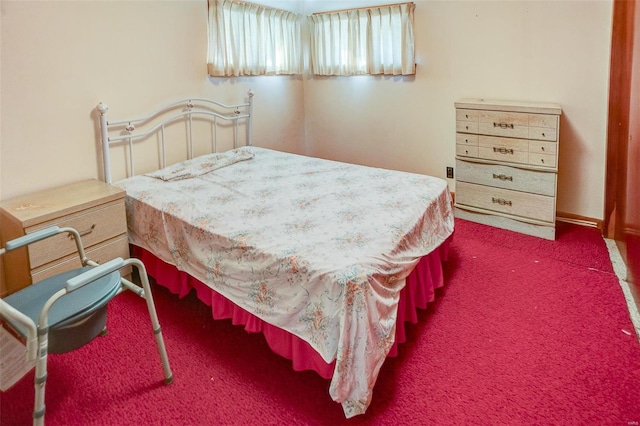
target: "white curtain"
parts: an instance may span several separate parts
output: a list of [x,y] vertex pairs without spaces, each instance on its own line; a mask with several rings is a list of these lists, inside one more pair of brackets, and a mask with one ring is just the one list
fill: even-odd
[[376,74],[403,75],[415,74],[413,19],[415,6],[412,2],[401,4],[312,15],[308,18],[310,35],[309,58],[311,73],[317,75],[353,75]]
[[291,12],[245,3],[239,3],[229,0],[208,0],[208,50],[207,63],[209,76],[236,76],[290,74],[301,74],[303,69],[301,42],[301,23],[299,15]]

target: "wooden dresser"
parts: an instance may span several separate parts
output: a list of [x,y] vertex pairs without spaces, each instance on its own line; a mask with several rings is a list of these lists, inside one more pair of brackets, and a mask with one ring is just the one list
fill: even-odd
[[[129,252],[125,206],[125,191],[96,180],[87,180],[10,199],[0,203],[0,234],[3,247],[7,241],[49,226],[72,227],[80,232],[87,257],[99,263],[118,257],[129,258]],[[4,277],[0,285],[0,296],[3,297],[29,285],[59,273],[81,266],[74,241],[67,234],[61,234],[26,247],[9,252],[2,256]]]
[[559,131],[561,108],[558,104],[500,101],[477,99],[465,99],[455,103],[456,111],[456,186],[455,195],[456,217],[548,239],[555,239],[556,196],[559,143]]

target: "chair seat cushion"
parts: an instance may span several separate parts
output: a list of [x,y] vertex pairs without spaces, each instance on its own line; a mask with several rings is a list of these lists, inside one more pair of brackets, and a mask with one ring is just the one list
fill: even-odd
[[[75,322],[80,322],[106,305],[110,299],[116,295],[120,287],[121,279],[119,271],[115,271],[62,297],[53,304],[49,312],[48,323],[51,330],[68,327]],[[38,324],[40,314],[45,303],[51,296],[65,286],[66,281],[92,268],[88,266],[56,275],[27,287],[5,298],[4,301],[25,314]],[[20,333],[25,334],[27,330],[23,330],[18,325],[12,324]]]

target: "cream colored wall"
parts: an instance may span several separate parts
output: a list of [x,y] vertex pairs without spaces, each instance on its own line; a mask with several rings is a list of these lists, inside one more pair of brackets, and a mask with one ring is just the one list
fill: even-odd
[[[256,93],[255,124],[256,145],[370,165],[444,176],[445,167],[454,164],[454,101],[468,96],[559,102],[563,108],[560,159],[558,211],[600,219],[603,211],[609,53],[612,1],[417,1],[415,20],[418,70],[415,77],[292,78],[288,77],[261,77],[216,80],[206,76],[206,1],[1,1],[0,199],[82,179],[100,176],[94,106],[101,100],[109,105],[112,118],[135,114],[179,97],[202,95],[233,103],[251,87]],[[307,12],[377,3],[354,0],[260,0],[264,4]]]
[[[556,102],[563,107],[557,211],[597,219],[603,219],[609,63],[612,8],[612,1],[432,1],[416,0],[415,16],[417,72],[414,77],[377,77],[311,78],[304,87],[307,153],[322,157],[445,177],[445,166],[454,166],[455,148],[455,121],[454,102],[460,98],[471,97]],[[318,2],[306,0],[306,11],[361,6],[369,2],[351,0]],[[452,190],[456,182],[450,180]]]
[[302,79],[298,77],[262,77],[227,79],[209,79],[206,70],[207,0],[171,1],[1,1],[1,61],[0,200],[33,191],[88,178],[99,178],[102,174],[99,162],[95,106],[102,101],[109,105],[112,118],[138,115],[165,103],[188,96],[206,96],[228,103],[243,101],[249,88],[255,91],[255,145],[302,153],[303,141]]

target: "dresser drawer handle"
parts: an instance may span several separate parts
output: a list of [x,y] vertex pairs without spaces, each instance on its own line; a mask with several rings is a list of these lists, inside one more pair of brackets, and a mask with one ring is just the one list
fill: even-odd
[[[91,227],[82,231],[79,231],[79,234],[81,237],[89,234],[95,229],[96,225],[97,224],[92,224]],[[71,239],[73,239],[73,235],[72,234],[68,234],[68,238]]]
[[493,147],[493,152],[498,152],[502,154],[514,154],[514,150],[512,149],[508,149],[503,147],[497,148],[499,147]]
[[492,197],[492,203],[498,204],[502,206],[512,206],[512,202],[501,198],[496,198]]
[[494,122],[493,125],[495,127],[499,127],[503,129],[514,129],[514,125],[511,123],[499,122],[501,123]]
[[494,174],[493,173],[493,178],[496,179],[498,179],[502,181],[513,181],[513,177],[511,176],[507,176],[503,174],[498,175]]

